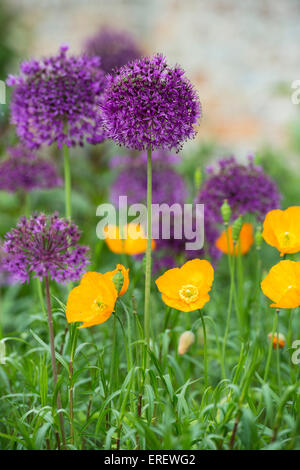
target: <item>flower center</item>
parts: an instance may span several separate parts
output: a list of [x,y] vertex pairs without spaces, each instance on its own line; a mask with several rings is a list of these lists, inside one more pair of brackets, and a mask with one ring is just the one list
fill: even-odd
[[107,305],[101,301],[102,300],[98,298],[93,301],[91,308],[94,314],[98,314],[103,311],[107,308]]
[[183,287],[179,290],[179,295],[182,300],[188,304],[195,301],[198,297],[199,291],[197,287],[191,284],[188,284],[188,285],[181,286]]
[[295,236],[289,232],[285,232],[281,234],[280,240],[282,244],[283,247],[288,247],[292,245],[295,241]]

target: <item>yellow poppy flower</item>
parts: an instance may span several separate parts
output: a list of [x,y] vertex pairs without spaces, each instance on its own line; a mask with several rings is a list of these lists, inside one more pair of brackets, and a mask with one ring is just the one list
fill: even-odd
[[[118,254],[124,253],[130,255],[135,255],[143,253],[146,251],[147,243],[147,239],[143,228],[140,224],[128,223],[123,229],[124,238],[122,240],[119,228],[120,227],[116,226],[109,225],[104,229],[105,235],[105,240],[110,250],[115,253]],[[153,239],[151,245],[152,250],[154,250],[156,246],[155,242]]]
[[122,274],[123,278],[123,283],[120,291],[118,295],[118,296],[122,296],[127,291],[129,284],[129,269],[126,269],[123,265],[119,264],[117,264],[116,269],[112,271],[105,273],[104,276],[105,277],[111,280],[113,280],[114,276],[118,273],[120,272]]
[[118,295],[116,288],[113,282],[109,277],[97,272],[87,272],[83,277],[79,286],[72,289],[69,295],[66,308],[66,315],[68,323],[75,322],[84,322],[79,328],[83,328],[103,323],[110,317],[113,312]]
[[166,305],[185,312],[193,311],[201,308],[208,302],[210,298],[208,294],[212,286],[214,275],[214,271],[212,265],[206,260],[195,259],[185,263],[181,268],[176,268],[168,270],[156,280],[156,284],[159,290],[162,294],[162,299]]
[[297,308],[300,304],[300,262],[295,262],[288,260],[284,260],[273,266],[266,277],[261,283],[261,287],[264,294],[274,302],[270,307],[283,308]]
[[278,249],[280,256],[290,253],[297,253],[300,249],[300,206],[292,206],[285,210],[271,210],[266,216],[263,226],[262,236],[268,244]]
[[[230,253],[232,255],[237,256],[239,252],[243,255],[247,253],[250,249],[254,241],[253,228],[252,224],[248,223],[244,223],[241,229],[238,242],[234,248],[232,236],[232,227],[228,228],[229,241]],[[227,235],[225,230],[216,241],[216,247],[221,251],[226,254],[228,253],[228,248]]]

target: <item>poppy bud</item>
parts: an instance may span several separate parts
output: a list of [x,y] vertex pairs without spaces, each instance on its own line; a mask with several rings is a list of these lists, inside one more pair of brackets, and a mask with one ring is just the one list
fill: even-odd
[[113,277],[112,279],[116,289],[119,295],[119,293],[120,293],[124,283],[124,277],[120,269]]
[[224,201],[221,207],[220,212],[221,210],[221,215],[223,219],[225,225],[228,225],[229,221],[231,217],[231,210],[230,206],[227,201],[228,200],[224,200]]
[[181,334],[179,341],[178,350],[178,354],[181,355],[185,354],[189,348],[194,342],[195,340],[195,336],[193,332],[191,331],[185,331],[185,332]]
[[243,223],[242,218],[240,215],[234,222],[232,228],[232,236],[233,242],[237,242],[237,241],[239,238],[240,233]]

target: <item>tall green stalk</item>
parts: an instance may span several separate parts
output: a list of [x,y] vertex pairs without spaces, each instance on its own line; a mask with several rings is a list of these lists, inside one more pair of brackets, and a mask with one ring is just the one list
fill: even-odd
[[207,356],[207,336],[205,322],[203,314],[201,310],[199,310],[202,324],[203,331],[204,345],[204,382],[205,388],[207,388],[208,382],[208,375]]
[[226,227],[226,233],[228,257],[228,264],[230,275],[230,286],[229,299],[227,311],[226,325],[225,330],[223,343],[222,354],[222,361],[221,365],[223,378],[226,378],[225,361],[227,342],[229,331],[231,315],[232,307],[234,292],[234,258],[231,254],[230,249],[230,240],[229,236],[228,225]]
[[[145,296],[144,319],[144,329],[146,345],[149,349],[150,343],[150,302],[151,280],[151,267],[152,263],[151,254],[152,228],[152,150],[150,145],[147,154],[147,239],[146,258],[145,281]],[[146,353],[146,367],[149,363],[149,357]]]
[[[54,338],[53,321],[51,304],[50,291],[49,280],[48,276],[45,276],[46,298],[47,304],[48,320],[50,343],[51,360],[53,377],[54,385],[54,389],[57,385],[57,370],[55,354]],[[64,425],[63,416],[61,410],[59,413],[59,420],[62,440],[64,447],[66,444]],[[57,409],[60,410],[62,409],[62,406],[60,393],[58,390],[57,395]]]
[[65,193],[65,212],[66,218],[72,219],[71,218],[72,214],[71,203],[71,175],[70,166],[69,149],[65,144],[63,148],[64,152],[64,171]]
[[264,381],[265,383],[268,377],[271,360],[273,345],[274,338],[276,333],[278,318],[278,314],[276,309],[274,316],[272,331],[272,337],[270,342],[269,347],[266,365],[264,377]]

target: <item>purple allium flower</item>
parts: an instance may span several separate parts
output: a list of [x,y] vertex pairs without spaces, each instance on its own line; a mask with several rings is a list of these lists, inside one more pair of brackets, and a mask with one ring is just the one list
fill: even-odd
[[248,163],[244,165],[237,162],[234,157],[221,160],[218,163],[218,168],[215,172],[210,166],[207,170],[209,177],[203,185],[197,200],[206,205],[212,214],[216,222],[222,222],[222,218],[220,212],[220,208],[226,198],[232,210],[232,220],[246,213],[252,213],[262,222],[267,212],[280,206],[280,201],[281,197],[276,184],[270,177],[265,174],[262,168],[253,164],[253,157],[250,156]]
[[28,281],[30,273],[42,280],[43,277],[48,276],[60,283],[64,283],[78,280],[85,271],[86,266],[88,263],[88,247],[77,245],[80,238],[80,233],[76,225],[70,221],[59,217],[55,212],[52,216],[47,216],[43,214],[35,215],[29,218],[22,217],[19,221],[16,227],[6,234],[3,249],[8,256],[4,260],[4,268],[8,270],[15,278],[22,282]]
[[179,66],[171,67],[167,65],[166,60],[162,55],[158,54],[151,58],[146,57],[126,65],[119,69],[114,76],[110,75],[107,78],[107,86],[101,100],[100,112],[100,119],[108,136],[119,144],[135,150],[146,150],[151,146],[153,150],[158,149],[179,150],[186,139],[194,137],[196,133],[195,128],[201,118],[201,105],[196,92],[182,70]]
[[67,56],[68,46],[62,46],[57,56],[24,62],[21,66],[21,73],[18,77],[10,76],[7,81],[8,85],[14,87],[11,102],[11,123],[16,124],[18,136],[31,148],[37,148],[44,144],[52,145],[55,141],[60,148],[63,144],[68,146],[83,145],[84,141],[94,144],[104,141],[104,134],[96,122],[97,108],[97,103],[105,85],[105,76],[100,67],[100,59],[96,57],[80,56]]
[[101,68],[107,73],[114,73],[115,70],[132,61],[141,57],[142,55],[141,51],[133,38],[129,33],[104,27],[94,36],[87,40],[85,48],[86,53],[91,56],[97,56],[101,58]]
[[0,163],[0,190],[12,192],[22,191],[23,192],[31,191],[35,189],[50,189],[61,185],[62,181],[53,163],[39,158],[29,150],[24,149],[24,153],[21,146],[7,149],[11,156],[7,159]]
[[[184,204],[187,194],[185,183],[180,174],[172,167],[172,162],[178,157],[163,151],[158,151],[153,153],[152,180],[152,204],[159,204],[166,203],[171,205],[175,203]],[[127,202],[129,205],[137,203],[145,203],[147,191],[147,154],[143,154],[138,158],[123,156],[124,167],[119,174],[111,189],[111,200],[117,206],[119,202],[119,196],[127,196]]]

